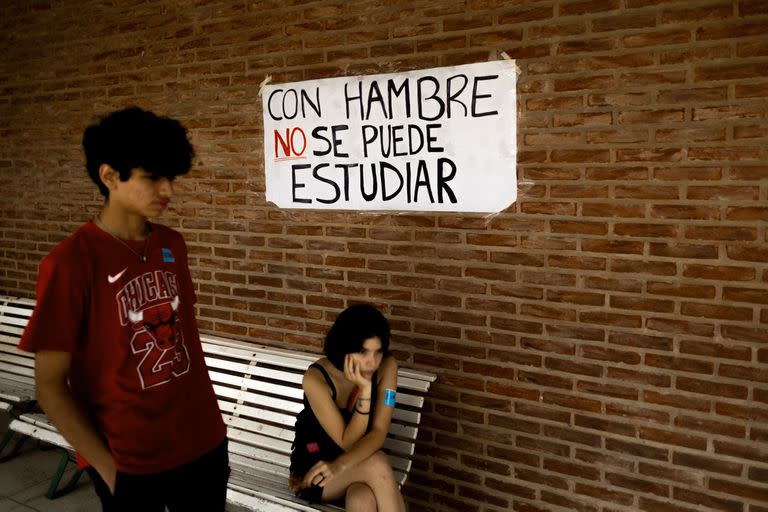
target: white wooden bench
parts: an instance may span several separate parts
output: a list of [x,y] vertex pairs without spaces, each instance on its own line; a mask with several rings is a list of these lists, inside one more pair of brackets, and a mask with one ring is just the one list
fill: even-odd
[[[38,424],[49,425],[46,417],[37,408],[35,398],[35,379],[34,374],[35,354],[17,349],[17,345],[34,309],[35,300],[0,295],[0,410],[7,411],[15,418],[27,417],[22,423],[14,419],[0,442],[0,454],[16,435],[16,441],[6,454],[0,457],[0,462],[4,462],[17,455],[26,441],[31,438],[65,448],[47,493],[48,498],[54,498],[71,490],[77,482],[82,472],[77,470],[62,489],[58,488],[62,476],[71,458],[69,447],[50,441],[43,436],[30,435],[26,427],[26,421],[31,425]],[[62,439],[54,429],[52,438]],[[14,422],[25,428],[14,428]]]
[[[320,356],[315,354],[273,348],[202,334],[205,359],[228,431],[231,474],[228,491],[228,502],[251,510],[280,512],[285,511],[340,510],[330,505],[310,505],[294,496],[287,488],[289,460],[296,416],[303,407],[301,381],[306,368]],[[435,378],[434,374],[399,368],[397,403],[385,448],[390,458],[398,483],[403,486],[411,467],[424,397]],[[57,489],[73,450],[42,412],[36,411],[21,411],[11,423],[8,430],[66,449],[46,495],[51,498],[64,494],[76,484],[82,472],[75,472],[63,489]],[[33,301],[28,301],[26,306],[33,306]],[[5,373],[0,366],[0,375]]]
[[[233,471],[229,481],[228,501],[252,510],[266,511],[313,510],[340,510],[336,507],[327,505],[310,505],[294,496],[287,487],[292,442],[296,417],[303,407],[302,376],[310,364],[318,359],[318,355],[245,344],[208,335],[201,335],[206,360],[223,416],[228,427],[230,465]],[[405,482],[411,467],[424,397],[435,378],[432,374],[400,368],[398,374],[397,404],[384,449],[388,453],[398,483],[402,486]]]
[[16,346],[34,307],[34,301],[15,297],[0,296],[0,411],[8,411],[15,405],[33,401],[35,397],[34,374],[34,354],[21,351]]
[[[14,414],[32,408],[35,403],[34,354],[21,351],[16,346],[34,307],[34,301],[27,299],[5,296],[0,296],[0,410]],[[16,441],[5,455],[0,456],[0,462],[7,461],[18,453],[27,438],[23,436],[17,437]],[[0,440],[0,454],[4,453],[5,449],[14,438],[14,430],[8,429]]]

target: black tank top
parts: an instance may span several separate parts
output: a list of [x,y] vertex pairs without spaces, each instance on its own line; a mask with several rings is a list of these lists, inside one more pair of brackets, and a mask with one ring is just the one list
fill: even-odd
[[[311,408],[305,393],[303,398],[304,408],[298,415],[295,425],[295,437],[292,447],[290,473],[294,475],[303,476],[316,463],[321,460],[328,461],[333,461],[344,452],[325,431],[319,422]],[[378,377],[377,372],[372,375],[371,407],[366,434],[370,431],[374,421]],[[334,383],[324,367],[317,363],[313,363],[309,368],[317,368],[322,374],[332,393],[332,400],[336,401],[337,393]],[[345,408],[338,408],[346,424],[350,421],[353,412]]]

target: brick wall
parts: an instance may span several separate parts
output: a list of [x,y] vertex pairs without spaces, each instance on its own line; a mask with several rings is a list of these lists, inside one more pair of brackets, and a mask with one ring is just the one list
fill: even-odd
[[[134,103],[184,120],[200,155],[191,177],[179,181],[174,209],[163,221],[183,231],[190,245],[202,328],[269,344],[318,346],[331,318],[350,301],[369,300],[383,306],[395,326],[395,347],[405,364],[437,372],[439,379],[428,402],[415,470],[406,490],[412,511],[768,511],[768,253],[766,223],[768,219],[768,3],[758,0],[341,1],[69,0],[5,0],[0,10],[0,291],[30,296],[39,260],[52,246],[98,210],[100,199],[84,177],[79,142],[83,127],[98,115]],[[444,214],[372,215],[278,210],[265,201],[259,87],[267,74],[277,82],[485,61],[504,50],[519,63],[519,202],[497,216]]]

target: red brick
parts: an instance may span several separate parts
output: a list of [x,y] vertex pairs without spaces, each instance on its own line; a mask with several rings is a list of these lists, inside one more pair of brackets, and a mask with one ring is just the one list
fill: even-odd
[[610,270],[614,272],[625,273],[639,273],[666,276],[671,276],[677,273],[676,264],[669,262],[665,262],[634,260],[626,260],[614,259],[610,265]]
[[688,199],[701,200],[728,200],[735,201],[744,200],[748,201],[758,199],[760,190],[756,187],[743,187],[723,186],[719,187],[703,186],[693,186],[688,188]]
[[673,490],[673,497],[677,500],[681,500],[690,503],[704,506],[711,509],[728,512],[743,512],[742,504],[736,501],[726,499],[683,488],[675,487]]
[[671,296],[710,299],[715,297],[715,289],[713,286],[699,285],[684,285],[684,284],[649,281],[647,284],[647,292],[653,294]]
[[499,24],[504,25],[511,24],[515,24],[532,21],[547,20],[553,17],[554,9],[550,6],[544,6],[542,7],[517,7],[508,12],[499,16]]
[[603,52],[613,50],[616,44],[615,40],[612,38],[590,38],[592,39],[572,40],[561,42],[556,46],[556,52],[558,55],[581,54],[592,52]]
[[711,408],[710,402],[705,399],[693,398],[689,396],[670,393],[662,393],[649,390],[643,391],[643,397],[646,402],[683,409],[688,409],[698,411],[709,411]]
[[761,245],[754,246],[738,244],[740,245],[728,245],[726,246],[728,257],[733,260],[742,261],[763,262],[768,260],[768,248]]
[[622,40],[623,45],[628,48],[632,48],[652,46],[659,46],[679,44],[689,42],[691,38],[689,30],[678,30],[674,29],[661,31],[640,33],[635,35],[625,36]]
[[706,361],[661,355],[651,354],[645,354],[645,364],[649,366],[671,369],[678,371],[682,371],[700,373],[710,375],[714,374],[714,367],[713,363]]
[[530,383],[538,386],[558,388],[561,389],[571,389],[573,386],[572,379],[545,374],[527,371],[520,371],[518,375],[520,382]]
[[[677,162],[682,160],[683,156],[680,150],[673,148],[665,149],[621,149],[617,150],[617,161],[622,162]],[[678,194],[673,194],[673,190],[669,188],[665,189],[655,188],[656,195],[649,198],[676,198]],[[658,197],[658,193],[665,193],[674,197]],[[633,191],[636,195],[641,191]]]
[[567,308],[559,308],[551,307],[535,304],[523,304],[520,308],[520,314],[524,316],[531,316],[539,318],[548,318],[569,321],[576,321],[576,313],[575,309]]
[[724,338],[752,342],[763,343],[768,335],[768,329],[764,328],[753,328],[734,326],[724,326],[722,328],[722,333]]
[[595,341],[603,340],[605,336],[604,330],[597,328],[547,325],[546,330],[548,335],[566,339],[583,339]]
[[637,328],[641,326],[642,322],[640,316],[619,314],[608,312],[584,312],[579,315],[579,321],[590,324],[597,324],[613,326],[628,327],[632,327]]
[[664,224],[650,224],[628,223],[616,223],[613,230],[616,235],[623,236],[639,237],[662,238],[676,238],[678,230],[676,226]]
[[695,205],[697,206],[679,205],[655,205],[651,207],[651,216],[659,218],[686,219],[706,220],[711,219],[718,219],[720,215],[719,209],[714,207]]
[[744,499],[748,499],[763,502],[768,502],[768,490],[763,486],[758,486],[743,484],[732,481],[727,481],[716,478],[712,478],[709,483],[709,489],[716,492],[720,492]]
[[606,260],[602,258],[576,257],[566,256],[549,256],[547,262],[549,266],[559,268],[594,270],[604,270],[606,266]]
[[650,101],[647,93],[637,92],[628,92],[626,93],[618,93],[592,94],[588,95],[588,104],[591,106],[639,106],[648,105]]
[[723,292],[723,298],[726,300],[738,302],[745,302],[755,304],[768,304],[768,292],[763,289],[746,288],[724,287]]
[[563,215],[572,216],[576,214],[576,204],[567,202],[532,202],[526,201],[521,203],[521,212],[528,214]]
[[748,361],[751,359],[752,348],[745,346],[740,346],[726,345],[719,343],[713,343],[701,341],[689,340],[681,340],[680,345],[680,352],[684,353],[729,359],[734,359]]
[[613,473],[606,473],[605,480],[614,486],[632,490],[648,494],[654,494],[660,496],[668,496],[670,492],[668,485],[662,484],[624,475]]
[[634,279],[622,279],[593,277],[586,277],[584,280],[584,287],[591,289],[596,289],[613,291],[630,292],[639,293],[642,289],[642,285],[641,281]]
[[662,318],[651,318],[646,321],[646,327],[651,330],[663,332],[668,334],[675,333],[709,337],[713,336],[714,332],[714,327],[710,324]]
[[527,468],[516,469],[515,477],[525,482],[529,482],[546,485],[547,487],[552,488],[567,489],[568,487],[567,479],[557,476],[548,474],[546,475],[534,470]]
[[648,169],[644,167],[618,167],[614,168],[610,167],[596,167],[587,169],[585,177],[590,181],[611,180],[647,180],[649,175]]
[[608,230],[607,224],[598,222],[585,222],[563,221],[551,221],[551,227],[552,231],[562,233],[573,233],[597,235],[603,235],[607,234]]
[[619,204],[597,203],[584,203],[581,210],[582,215],[589,217],[645,217],[645,206],[641,204]]
[[563,92],[581,90],[614,88],[616,85],[616,81],[612,75],[597,75],[584,77],[563,79],[558,79],[554,81],[554,90],[557,92]]
[[721,179],[723,173],[721,168],[717,167],[692,167],[688,168],[682,167],[674,168],[658,168],[654,170],[653,176],[657,179],[671,181],[682,181],[686,182],[695,181],[712,181]]
[[755,279],[755,270],[747,267],[725,266],[703,265],[695,264],[683,265],[683,276],[687,277],[713,280],[736,281],[750,281]]
[[559,127],[590,126],[608,126],[612,124],[613,116],[610,112],[580,112],[578,113],[567,113],[555,114],[553,118],[554,126]]
[[709,80],[733,80],[745,78],[754,78],[764,76],[768,70],[765,64],[761,63],[751,63],[747,64],[728,64],[716,66],[701,66],[694,69],[694,74],[695,80],[702,82]]
[[744,386],[729,384],[725,384],[721,382],[716,382],[712,380],[697,379],[681,376],[676,379],[676,387],[681,390],[709,395],[738,399],[745,399],[748,394],[748,389]]
[[681,313],[686,316],[702,317],[738,321],[752,321],[753,313],[751,308],[739,307],[732,307],[707,304],[684,302],[681,306]]
[[629,297],[612,296],[610,300],[610,307],[617,309],[625,309],[641,311],[665,312],[670,313],[674,311],[674,302],[665,300]]
[[[764,422],[768,420],[768,410],[762,407],[755,407],[747,406],[747,407],[725,403],[718,403],[715,408],[717,413],[723,416],[727,416],[739,418],[743,420]],[[766,459],[763,456],[760,460]]]
[[718,247],[710,245],[699,245],[679,243],[666,243],[654,242],[649,244],[650,250],[650,255],[655,256],[694,259],[717,259],[718,255]]
[[752,146],[750,147],[728,148],[716,147],[690,148],[688,152],[688,159],[692,161],[720,161],[739,162],[760,161],[761,157],[762,148],[758,146]]

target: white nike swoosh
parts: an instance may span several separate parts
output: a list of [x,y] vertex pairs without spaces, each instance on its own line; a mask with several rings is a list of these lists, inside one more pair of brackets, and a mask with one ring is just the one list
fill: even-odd
[[127,268],[127,267],[120,272],[113,276],[112,275],[108,275],[108,282],[111,284],[115,283],[118,279],[119,280],[122,275],[126,272]]

